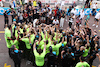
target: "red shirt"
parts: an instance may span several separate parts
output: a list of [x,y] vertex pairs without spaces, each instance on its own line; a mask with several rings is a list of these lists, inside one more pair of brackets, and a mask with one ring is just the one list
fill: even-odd
[[25,15],[24,13],[24,17],[28,17],[28,16],[27,12]]
[[53,15],[57,16],[57,9],[54,10],[55,14]]

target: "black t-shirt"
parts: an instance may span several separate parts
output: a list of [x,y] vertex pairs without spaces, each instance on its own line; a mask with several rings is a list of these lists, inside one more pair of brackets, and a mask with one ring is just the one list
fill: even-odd
[[87,28],[86,29],[87,35],[91,35],[91,29]]
[[79,50],[75,50],[74,54],[75,52],[75,57],[79,57],[85,52],[81,51],[80,52],[80,48]]
[[90,47],[91,45],[91,49],[95,49],[95,44],[93,40],[95,37],[94,35],[91,40]]
[[31,10],[29,8],[27,11],[27,14],[29,14]]
[[16,53],[12,51],[11,54],[14,62],[16,63],[20,63],[21,62],[20,51],[17,53]]
[[[30,18],[34,17],[32,16],[32,15],[28,17]],[[31,14],[31,13],[32,12],[28,13]]]
[[71,54],[65,53],[63,56],[63,63],[65,63],[71,65],[72,63],[74,58]]
[[87,40],[83,40],[83,42],[82,46],[86,46],[85,45],[87,42]]
[[11,10],[12,16],[13,18],[16,14],[15,11]]
[[46,12],[43,12],[42,16],[45,17]]
[[19,41],[19,45],[18,45],[20,50],[26,50],[27,49],[25,44],[26,43],[20,40]]
[[72,6],[70,6],[68,12],[68,13],[72,10]]
[[33,15],[34,17],[34,19],[39,19],[39,13],[37,13]]
[[60,16],[60,12],[58,8],[57,12],[57,16]]
[[[61,12],[62,16],[61,17],[65,18],[65,11],[63,11]],[[59,12],[59,14],[60,14],[60,13]]]
[[57,56],[52,53],[49,53],[45,56],[47,56],[48,62],[55,63],[56,57]]
[[7,13],[4,13],[4,17],[7,18],[8,18],[8,17]]
[[41,6],[41,2],[38,2],[39,6],[40,8]]
[[93,50],[90,55],[90,56],[94,57],[89,60],[92,61],[96,58],[96,54],[100,51],[97,51]]

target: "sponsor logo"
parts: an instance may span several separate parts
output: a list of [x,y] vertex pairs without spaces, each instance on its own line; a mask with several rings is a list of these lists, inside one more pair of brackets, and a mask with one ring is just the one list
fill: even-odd
[[4,13],[4,9],[0,7],[0,14],[3,14]]

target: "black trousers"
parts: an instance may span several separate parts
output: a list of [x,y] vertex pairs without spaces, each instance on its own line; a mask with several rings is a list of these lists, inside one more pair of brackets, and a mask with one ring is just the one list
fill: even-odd
[[72,64],[71,64],[65,63],[67,64],[63,64],[62,67],[73,67]]
[[90,67],[92,67],[93,61],[94,60],[89,60],[89,63]]
[[11,53],[11,49],[9,47],[8,49],[9,57],[12,58]]
[[95,9],[92,10],[92,15],[95,16]]
[[45,67],[43,66],[34,66],[37,67]]
[[54,67],[55,67],[55,62],[47,62],[47,67],[51,67],[52,64],[53,66]]
[[45,25],[46,24],[48,24],[49,26],[48,17],[46,17]]
[[21,25],[23,22],[23,20],[20,20]]
[[21,67],[20,64],[21,66],[21,62],[15,62],[14,60],[14,67]]
[[32,61],[33,59],[32,60],[33,57],[31,49],[27,49],[26,52],[26,56],[27,60]]
[[5,18],[4,20],[6,25],[7,23],[7,26],[9,22],[8,18]]
[[13,22],[14,16],[12,14],[12,24]]
[[35,66],[38,67],[45,67],[43,66]]
[[28,23],[27,18],[25,19],[24,17],[24,22],[26,22],[26,25]]
[[72,22],[69,22],[69,26],[71,29],[72,23]]
[[33,23],[32,22],[32,17],[29,17],[29,22]]

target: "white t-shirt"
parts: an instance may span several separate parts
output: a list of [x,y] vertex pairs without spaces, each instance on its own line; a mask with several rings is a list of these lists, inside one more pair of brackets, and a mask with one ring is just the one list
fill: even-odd
[[23,13],[20,13],[19,19],[22,20],[23,20]]
[[36,23],[39,23],[38,19],[34,19],[33,24],[34,27],[36,27]]
[[77,11],[73,9],[72,8],[71,13],[75,14],[74,15],[73,18],[75,18]]
[[38,23],[39,22],[38,19],[34,19],[33,23]]
[[14,4],[12,3],[10,3],[12,9],[13,7],[14,9]]
[[70,18],[69,21],[70,22],[72,23],[73,22],[73,18]]
[[85,14],[84,15],[84,11],[82,12],[81,10],[80,14],[80,18],[78,19],[83,19]]
[[54,24],[59,24],[59,21],[57,19],[56,22],[54,18],[53,23]]
[[65,2],[66,1],[61,1],[61,6],[64,6]]
[[93,6],[93,9],[95,9],[97,8],[97,4],[93,4],[92,8]]
[[98,12],[95,17],[97,19],[99,19],[100,17],[100,12]]

